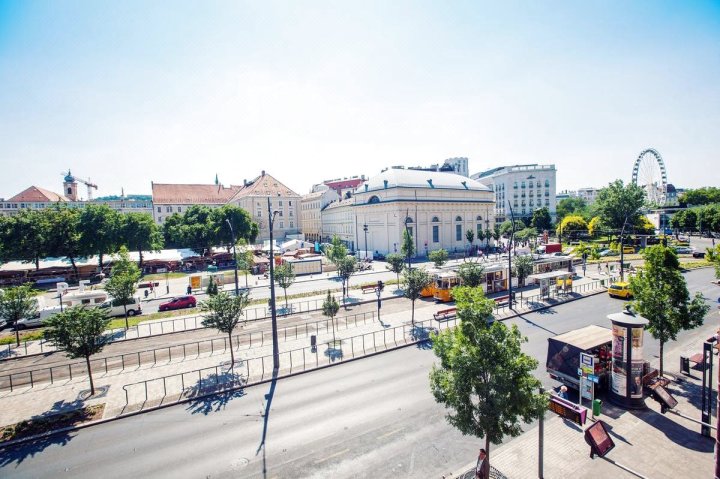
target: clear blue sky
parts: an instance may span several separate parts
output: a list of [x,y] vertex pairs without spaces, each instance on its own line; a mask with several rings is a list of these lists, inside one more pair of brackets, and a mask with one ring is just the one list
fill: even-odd
[[125,1],[0,1],[0,160],[3,168],[0,196],[7,198],[32,184],[60,192],[64,168],[100,184],[99,194],[150,193],[150,181],[211,183],[218,172],[221,182],[238,184],[265,169],[301,194],[320,180],[359,174],[374,175],[387,165],[425,165],[456,156],[468,156],[472,173],[496,166],[528,162],[557,164],[559,189],[603,185],[617,178],[629,180],[634,159],[645,147],[654,147],[664,156],[670,181],[679,187],[720,186],[720,2],[605,1],[489,2],[363,1],[245,2]]

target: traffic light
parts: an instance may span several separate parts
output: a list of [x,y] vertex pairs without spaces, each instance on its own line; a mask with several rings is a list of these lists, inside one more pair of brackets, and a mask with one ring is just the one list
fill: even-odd
[[378,280],[377,287],[377,288],[379,291],[383,291],[384,287],[384,284],[382,280]]

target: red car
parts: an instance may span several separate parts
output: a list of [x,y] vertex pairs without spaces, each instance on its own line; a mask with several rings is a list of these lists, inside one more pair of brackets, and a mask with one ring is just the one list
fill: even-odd
[[193,296],[182,296],[174,298],[168,302],[160,304],[158,310],[162,312],[162,311],[175,310],[185,308],[194,308],[196,305],[196,298]]

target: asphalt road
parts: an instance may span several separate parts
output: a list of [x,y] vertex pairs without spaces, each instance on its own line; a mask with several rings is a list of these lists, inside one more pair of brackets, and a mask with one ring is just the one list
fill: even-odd
[[[434,360],[432,352],[417,346],[278,381],[269,417],[264,415],[265,397],[270,385],[252,387],[231,397],[223,396],[153,412],[2,451],[0,455],[0,475],[4,477],[166,477],[170,478],[265,477],[366,477],[379,478],[412,477],[438,477],[471,461],[481,440],[462,436],[445,422],[443,409],[436,404],[428,389],[428,371]],[[524,349],[539,360],[538,376],[546,386],[554,386],[543,370],[547,337],[590,324],[609,325],[605,315],[622,309],[624,302],[602,294],[511,320],[530,338]],[[688,273],[690,291],[701,291],[714,300],[720,292],[718,287],[710,284],[713,275],[711,269]],[[717,325],[716,319],[708,320],[703,329],[680,334],[679,341],[709,335]],[[658,343],[646,335],[645,358],[652,358],[658,351]],[[268,421],[265,448],[260,447],[266,417]]]

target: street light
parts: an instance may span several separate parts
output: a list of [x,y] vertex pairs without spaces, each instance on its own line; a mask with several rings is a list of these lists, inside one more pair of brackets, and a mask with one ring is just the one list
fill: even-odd
[[365,258],[366,260],[368,256],[367,249],[367,241],[368,225],[364,223],[363,227],[365,242]]
[[621,231],[620,240],[620,278],[621,282],[624,281],[624,247],[623,243],[624,235],[624,230],[626,226],[628,219],[630,215],[626,215]]
[[277,375],[279,368],[279,350],[278,343],[277,320],[275,304],[274,269],[273,238],[273,228],[275,216],[280,211],[272,211],[270,196],[267,200],[269,224],[269,238],[270,244],[269,248],[270,260],[270,288],[271,296],[270,300],[271,318],[272,331],[273,353],[273,365],[274,375]]
[[513,304],[512,281],[512,248],[514,236],[514,230],[515,228],[513,211],[509,199],[508,203],[511,219],[511,231],[509,243],[508,248],[508,261],[509,267],[508,276],[508,292],[509,290],[508,298],[509,306],[512,311]]
[[[233,228],[230,220],[226,218],[226,222],[230,228],[232,244],[233,249],[234,265],[235,294],[235,296],[239,296],[238,275],[237,265],[238,259],[236,251],[236,242]],[[247,275],[246,278],[247,281]]]

